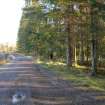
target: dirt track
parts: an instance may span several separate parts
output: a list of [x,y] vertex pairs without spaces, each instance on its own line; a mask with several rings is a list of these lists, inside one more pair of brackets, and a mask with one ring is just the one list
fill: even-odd
[[[89,89],[85,87],[81,87],[74,85],[69,81],[69,82],[62,79],[57,76],[52,72],[47,70],[45,70],[39,66],[31,63],[30,61],[23,61],[21,62],[14,62],[10,64],[0,67],[0,105],[105,105],[105,94],[104,92],[89,90]],[[24,100],[19,102],[15,104],[12,103],[12,98],[14,94],[18,94],[16,93],[21,93],[25,95],[26,97]]]

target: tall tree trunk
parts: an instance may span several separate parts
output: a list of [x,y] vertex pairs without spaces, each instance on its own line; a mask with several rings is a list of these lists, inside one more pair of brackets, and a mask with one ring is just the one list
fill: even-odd
[[66,12],[65,16],[66,14],[65,21],[66,25],[67,39],[67,54],[66,52],[67,56],[67,60],[66,58],[67,62],[67,66],[69,67],[72,67],[72,62],[73,54],[72,41],[72,37],[70,31],[70,20],[71,22],[70,16],[71,18],[70,14],[70,10],[68,9],[70,9],[69,5],[66,11]]
[[80,47],[80,64],[83,64],[84,60],[84,51],[83,46],[84,48],[83,43],[83,35],[81,33],[80,38],[81,36]]
[[92,62],[92,75],[96,75],[96,74],[97,66],[96,68],[97,64],[96,66],[97,62],[96,53],[97,52],[96,45],[96,41],[93,37],[92,41],[91,48]]
[[96,68],[97,64],[97,43],[96,38],[97,40],[96,35],[96,15],[97,11],[95,11],[95,8],[91,7],[91,31],[92,37],[91,50],[91,56],[92,70],[91,75],[94,76],[96,75],[97,67]]
[[75,45],[75,49],[74,47],[75,53],[75,63],[74,61],[75,64],[75,68],[77,65],[77,51],[76,42]]
[[70,66],[71,68],[72,64],[72,52],[73,54],[72,48],[70,35],[70,31],[68,30],[67,45],[67,66]]
[[89,48],[88,43],[87,41],[86,50],[86,60],[88,63],[89,59]]

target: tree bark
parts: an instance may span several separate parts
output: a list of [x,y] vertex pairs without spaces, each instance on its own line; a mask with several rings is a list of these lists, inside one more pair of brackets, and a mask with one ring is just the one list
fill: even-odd
[[68,42],[67,51],[67,66],[70,66],[71,68],[72,64],[72,48],[70,44],[70,40],[68,38]]
[[92,75],[96,75],[96,40],[93,39],[92,41],[92,45],[91,48],[92,46],[91,52],[92,50],[91,54],[92,52]]
[[83,43],[83,35],[81,33],[80,38],[81,36],[80,47],[80,64],[83,64],[84,60],[84,51],[83,46],[84,48]]
[[73,54],[72,43],[72,39],[70,33],[70,27],[69,18],[68,16],[67,29],[67,66],[71,67],[72,65],[72,60]]
[[95,12],[93,7],[91,7],[91,31],[92,37],[91,50],[91,58],[92,70],[91,75],[94,76],[96,75],[97,69],[97,42],[96,39],[97,41],[96,34],[96,15],[95,17],[96,13],[96,10]]

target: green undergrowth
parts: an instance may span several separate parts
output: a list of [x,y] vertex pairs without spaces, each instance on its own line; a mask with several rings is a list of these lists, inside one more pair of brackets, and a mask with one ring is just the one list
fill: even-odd
[[66,64],[59,62],[45,61],[39,61],[38,59],[38,64],[42,65],[43,67],[49,69],[47,70],[51,70],[58,74],[62,79],[67,80],[71,80],[69,81],[78,86],[80,86],[87,87],[93,89],[103,91],[105,91],[105,77],[100,75],[99,75],[95,77],[91,77],[88,73],[87,75],[84,71],[83,73],[83,70],[74,68],[68,68],[66,65]]

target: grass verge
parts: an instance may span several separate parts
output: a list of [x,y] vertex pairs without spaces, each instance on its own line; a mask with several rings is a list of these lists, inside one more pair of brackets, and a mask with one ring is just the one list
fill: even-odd
[[92,89],[101,91],[105,91],[105,77],[100,75],[96,76],[97,77],[92,77],[87,74],[83,72],[84,71],[80,69],[70,68],[67,67],[66,64],[59,62],[45,61],[41,61],[39,59],[37,63],[43,66],[43,67],[49,69],[47,70],[52,70],[59,75],[65,80],[69,80],[74,84],[78,86],[82,86],[87,87]]

